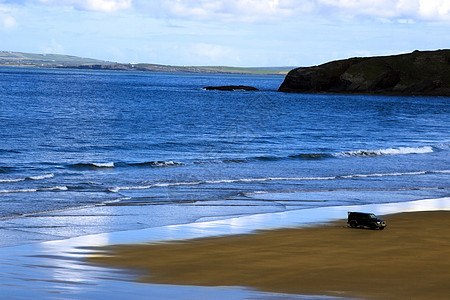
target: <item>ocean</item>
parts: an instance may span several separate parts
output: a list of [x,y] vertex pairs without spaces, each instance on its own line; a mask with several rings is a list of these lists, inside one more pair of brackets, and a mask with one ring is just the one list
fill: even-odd
[[[5,223],[40,215],[71,212],[87,208],[93,209],[139,207],[146,208],[148,223],[129,218],[119,226],[121,230],[185,223],[247,215],[330,206],[401,202],[450,196],[450,98],[442,97],[318,94],[289,94],[276,92],[284,76],[162,73],[20,68],[1,67],[0,72],[0,222]],[[259,88],[259,92],[237,91],[206,91],[201,88],[215,85],[247,85]]]

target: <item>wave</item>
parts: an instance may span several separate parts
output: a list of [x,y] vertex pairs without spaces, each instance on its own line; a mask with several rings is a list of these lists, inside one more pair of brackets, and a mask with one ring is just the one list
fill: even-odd
[[362,174],[358,174],[346,175],[337,176],[337,178],[345,178],[343,179],[352,178],[359,178],[378,177],[399,176],[423,175],[437,173],[450,173],[450,170],[437,170],[433,171],[424,171],[408,172],[404,172],[384,173]]
[[148,189],[156,187],[186,186],[189,185],[215,184],[237,183],[254,182],[277,181],[301,181],[324,180],[332,180],[337,178],[333,176],[331,177],[299,177],[297,178],[285,177],[253,178],[232,179],[214,180],[195,181],[189,182],[176,182],[156,183],[148,185],[136,186],[120,187],[116,187],[109,190],[112,192],[118,192],[122,190],[139,190]]
[[39,190],[37,189],[18,189],[16,190],[0,190],[0,194],[19,193],[29,193],[36,192]]
[[[326,189],[304,190],[298,190],[276,191],[258,191],[244,192],[240,195],[247,196],[257,195],[280,194],[304,193],[319,192],[331,192],[364,191],[376,192],[379,191],[395,192],[410,191],[419,191],[436,190],[449,189],[450,187],[433,186],[435,187],[422,187],[400,188],[372,188],[374,189],[368,188],[335,188],[331,189],[325,188]],[[312,200],[308,199],[307,202],[323,202],[326,200]]]
[[92,170],[97,169],[108,169],[126,167],[167,167],[180,166],[185,164],[169,160],[171,161],[153,161],[133,163],[119,162],[92,163],[79,163],[68,165],[68,167],[73,169],[84,170],[88,169]]
[[433,147],[429,146],[424,146],[422,147],[404,147],[392,148],[372,150],[363,150],[347,151],[334,154],[332,155],[339,157],[351,157],[355,156],[360,157],[372,156],[395,155],[421,154],[430,153],[434,153]]
[[[292,159],[297,160],[317,160],[337,158],[360,157],[370,157],[394,155],[402,155],[434,153],[434,148],[430,146],[424,146],[422,147],[403,147],[391,148],[368,150],[362,150],[345,151],[334,153],[325,153],[321,152],[313,153],[306,153],[294,154],[283,156],[270,155],[250,157],[246,158],[226,159],[215,161],[217,163],[243,163],[251,161],[273,161],[288,160]],[[200,164],[204,162],[194,162]]]
[[126,163],[126,165],[136,167],[164,167],[179,166],[183,165],[182,163],[171,161],[148,161],[150,162],[132,163]]
[[292,159],[311,160],[318,160],[326,158],[330,158],[335,157],[331,154],[323,153],[304,153],[300,154],[296,154],[285,156],[269,156],[271,155],[261,156],[252,157],[245,159],[225,159],[218,162],[229,163],[229,162],[233,163],[241,163],[250,161],[254,160],[259,161],[276,161]]
[[336,153],[304,153],[292,155],[285,157],[269,157],[271,156],[263,157],[258,157],[255,159],[268,160],[280,160],[288,158],[292,159],[313,160],[318,160],[330,158],[360,157],[371,157],[393,155],[425,154],[434,152],[433,147],[429,146],[425,146],[421,147],[406,147],[390,148],[382,149],[366,150],[362,150],[344,151]]
[[56,187],[42,188],[36,190],[38,191],[66,191],[70,189],[66,186],[54,186]]
[[86,169],[107,169],[114,168],[115,165],[114,162],[107,162],[105,163],[78,163],[69,165],[68,167],[75,169],[81,170]]
[[56,186],[54,187],[35,188],[33,189],[25,189],[5,190],[0,190],[0,194],[4,194],[21,193],[31,193],[43,191],[66,191],[70,189],[66,186]]
[[25,181],[30,180],[36,181],[41,180],[43,180],[55,177],[54,173],[49,173],[51,174],[46,174],[42,175],[32,176],[20,178],[8,179],[0,179],[0,183],[13,183]]
[[18,154],[22,152],[15,150],[4,149],[0,149],[0,153],[11,153]]
[[299,159],[312,160],[320,160],[320,159],[333,157],[333,155],[332,154],[322,153],[309,153],[305,154],[290,155],[289,158]]
[[[307,153],[293,154],[285,156],[268,155],[239,158],[227,158],[215,160],[198,160],[190,162],[189,164],[212,164],[222,163],[226,164],[231,163],[245,163],[253,161],[264,161],[297,160],[317,160],[338,158],[359,157],[372,157],[388,155],[400,155],[434,153],[434,148],[430,146],[424,146],[422,147],[404,147],[368,150],[359,150],[345,151],[334,153],[323,153],[319,152],[315,153]],[[185,163],[177,162],[173,160],[154,160],[156,161],[136,162],[115,162],[93,163],[77,163],[66,166],[73,169],[84,170],[107,169],[129,167],[137,167],[141,168],[150,167],[169,167],[182,166],[186,165]]]
[[15,168],[3,166],[1,167],[0,168],[0,174],[4,174],[9,173],[15,170],[13,169]]
[[108,190],[108,191],[116,193],[120,192],[122,190],[144,190],[159,187],[187,186],[192,185],[217,184],[259,182],[276,181],[320,181],[333,180],[357,178],[382,177],[395,176],[409,176],[444,173],[445,174],[450,174],[450,170],[431,170],[429,171],[401,172],[395,173],[383,173],[361,174],[340,175],[324,177],[278,177],[256,178],[227,179],[217,180],[206,180],[186,182],[170,182],[156,183],[145,185],[115,187]]
[[34,176],[27,177],[26,179],[33,180],[42,180],[51,178],[55,177],[54,173],[51,173],[49,174]]
[[[318,160],[326,158],[331,158],[335,157],[331,154],[323,153],[307,153],[303,154],[297,154],[285,156],[273,156],[269,155],[263,156],[257,156],[245,158],[241,158],[225,159],[208,162],[219,163],[245,163],[251,161],[279,161],[292,159],[311,160]],[[206,163],[205,161],[198,161],[194,164],[199,164]]]

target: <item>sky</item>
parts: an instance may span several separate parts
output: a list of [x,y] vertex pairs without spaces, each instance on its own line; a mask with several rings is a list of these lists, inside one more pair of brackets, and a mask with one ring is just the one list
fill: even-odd
[[359,56],[389,55],[411,52],[417,50],[450,49],[450,0],[0,0],[0,51],[65,54],[124,63],[150,63],[176,65],[213,65],[267,67],[274,66],[313,66],[333,60]]

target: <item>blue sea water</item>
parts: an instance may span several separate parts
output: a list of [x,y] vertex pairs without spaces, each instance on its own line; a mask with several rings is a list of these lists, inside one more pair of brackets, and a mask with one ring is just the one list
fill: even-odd
[[[186,207],[186,215],[196,209],[203,218],[272,212],[326,206],[395,202],[450,196],[450,97],[434,97],[316,94],[286,94],[275,91],[284,79],[280,76],[231,75],[159,73],[16,68],[0,68],[0,220],[24,218],[43,213],[88,207],[121,206],[153,206],[159,209]],[[259,92],[236,91],[232,92],[202,90],[203,86],[240,84],[258,87]],[[179,216],[180,220],[170,222],[187,222],[188,216]]]

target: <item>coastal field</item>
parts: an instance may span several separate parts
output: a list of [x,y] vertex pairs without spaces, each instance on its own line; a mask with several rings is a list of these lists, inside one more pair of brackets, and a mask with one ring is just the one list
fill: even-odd
[[144,270],[144,275],[138,278],[140,282],[186,285],[217,286],[247,286],[258,290],[283,293],[321,295],[375,299],[447,299],[450,294],[450,242],[447,238],[450,234],[450,211],[435,211],[396,214],[385,216],[388,226],[385,230],[353,229],[348,228],[343,220],[323,226],[263,231],[256,234],[200,239],[181,242],[111,246],[104,252],[90,258],[90,262],[107,266]]

